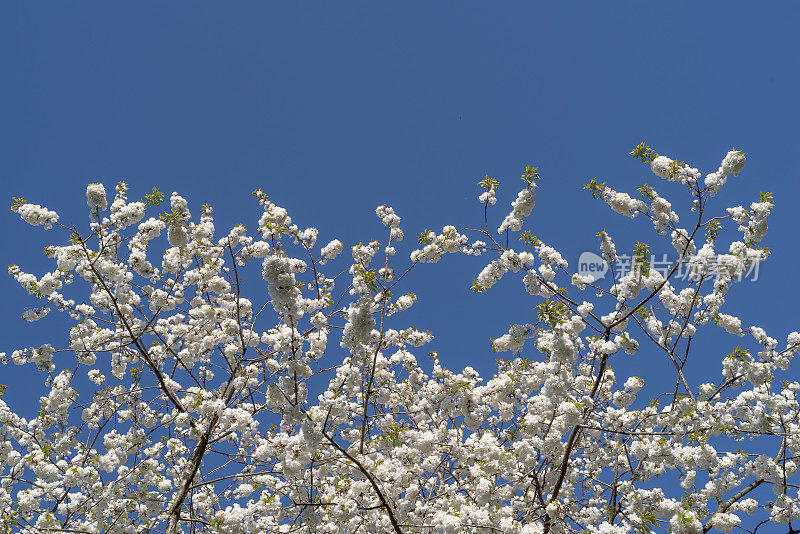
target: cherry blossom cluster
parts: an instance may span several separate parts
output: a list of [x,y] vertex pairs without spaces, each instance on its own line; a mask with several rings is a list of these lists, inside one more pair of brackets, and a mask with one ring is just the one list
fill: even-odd
[[[33,366],[42,378],[38,412],[0,402],[0,523],[6,532],[144,533],[149,532],[290,533],[538,533],[729,532],[768,521],[778,525],[800,520],[797,467],[800,450],[800,383],[790,373],[793,358],[800,352],[800,333],[790,332],[783,342],[725,309],[725,299],[745,268],[769,256],[762,243],[774,202],[768,193],[752,204],[711,211],[710,198],[745,165],[741,151],[729,151],[718,170],[702,180],[698,170],[655,153],[642,143],[636,153],[661,180],[680,183],[689,208],[682,227],[673,203],[645,184],[638,199],[593,180],[586,188],[618,214],[649,219],[657,239],[678,250],[679,258],[666,272],[640,267],[604,283],[573,273],[562,252],[524,229],[540,181],[536,168],[525,167],[524,185],[497,229],[490,230],[488,208],[498,201],[499,181],[487,177],[483,182],[484,228],[423,230],[416,249],[397,255],[402,219],[386,204],[375,209],[382,237],[347,246],[337,238],[323,241],[316,227],[301,227],[260,189],[254,192],[259,212],[252,232],[242,224],[217,235],[211,205],[196,210],[177,192],[167,199],[156,188],[142,200],[128,201],[129,187],[121,181],[110,204],[103,184],[88,185],[89,231],[62,224],[55,212],[17,198],[11,208],[27,223],[63,231],[63,244],[44,249],[54,266],[39,276],[13,264],[7,271],[37,303],[22,314],[26,321],[42,320],[54,308],[73,321],[65,344],[23,348],[0,354],[3,364]],[[448,254],[490,256],[471,285],[476,294],[518,275],[530,312],[499,333],[484,350],[499,357],[496,373],[482,378],[474,368],[447,369],[436,352],[418,351],[433,339],[432,331],[402,322],[399,315],[427,297],[402,289],[407,273]],[[692,354],[692,340],[704,325],[722,341],[714,354]],[[624,247],[603,230],[597,232],[604,260],[612,266]],[[696,381],[695,357],[719,361],[719,376]],[[633,372],[639,361],[658,371],[664,383],[650,383]],[[723,246],[721,230],[729,221],[744,237]],[[650,246],[637,242],[632,256],[639,262]],[[674,274],[685,266],[692,275],[681,280]]]

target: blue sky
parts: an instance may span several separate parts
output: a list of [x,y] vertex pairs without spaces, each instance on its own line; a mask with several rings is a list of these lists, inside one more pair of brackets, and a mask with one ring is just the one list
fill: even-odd
[[[730,294],[728,311],[782,339],[800,326],[797,310],[800,212],[796,209],[800,72],[796,26],[800,8],[797,3],[679,2],[665,6],[649,3],[402,3],[274,3],[141,2],[15,3],[0,6],[2,127],[0,131],[0,187],[3,197],[20,196],[58,211],[65,221],[86,225],[85,185],[100,180],[110,189],[123,177],[139,197],[156,185],[164,192],[181,191],[197,215],[201,203],[214,204],[219,231],[241,221],[254,227],[260,212],[249,192],[260,187],[302,226],[318,226],[322,244],[335,237],[349,245],[385,236],[373,209],[387,202],[402,216],[408,242],[424,228],[479,226],[483,220],[476,182],[487,173],[501,181],[500,200],[492,213],[499,223],[522,182],[518,178],[526,163],[538,166],[542,179],[529,229],[562,251],[573,266],[581,251],[596,249],[595,233],[604,227],[628,250],[637,239],[657,242],[649,224],[615,215],[580,188],[592,176],[628,192],[647,181],[687,214],[680,185],[662,183],[627,154],[642,139],[661,152],[711,173],[732,146],[747,152],[748,166],[716,197],[716,209],[756,201],[759,191],[773,191],[776,203],[765,244],[774,251],[756,283],[743,283]],[[523,293],[521,282],[510,276],[488,294],[472,295],[468,286],[486,262],[450,256],[437,265],[419,267],[403,289],[418,293],[417,307],[397,319],[433,331],[443,363],[457,369],[469,364],[485,373],[495,369],[488,339],[503,334],[509,323],[533,322],[535,300]],[[53,315],[31,326],[21,322],[20,314],[35,303],[9,277],[0,277],[2,350],[48,342],[60,347],[67,343],[67,324]],[[56,237],[5,213],[1,260],[39,275],[53,268],[39,254]],[[696,370],[719,378],[719,360],[739,339],[727,335],[721,343]],[[654,366],[642,356],[634,368]],[[401,267],[413,243],[406,242]]]

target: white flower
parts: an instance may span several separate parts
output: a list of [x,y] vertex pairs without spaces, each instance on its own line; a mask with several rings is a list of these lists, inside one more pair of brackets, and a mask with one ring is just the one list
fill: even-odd
[[512,211],[506,217],[498,229],[498,233],[501,234],[507,230],[516,231],[521,230],[523,223],[523,218],[529,216],[535,204],[535,184],[531,184],[530,188],[523,189],[519,192],[516,200],[512,202]]
[[90,380],[96,384],[100,384],[104,382],[106,378],[98,369],[91,369],[87,374]]
[[677,166],[674,160],[665,156],[659,155],[652,160],[651,165],[651,170],[658,176],[663,179],[670,181],[679,181],[686,184],[693,183],[700,177],[699,171],[686,165]]
[[618,192],[608,187],[604,188],[602,196],[604,201],[616,212],[629,217],[634,218],[640,211],[644,211],[647,206],[643,201],[631,198],[627,193]]
[[396,228],[399,224],[401,219],[402,218],[395,214],[393,208],[381,205],[376,208],[376,214],[381,220],[385,228]]
[[34,322],[39,320],[47,315],[50,311],[50,307],[46,306],[45,307],[35,308],[29,309],[23,312],[22,317],[26,322]]
[[741,519],[736,514],[730,513],[716,513],[711,519],[711,524],[716,528],[726,533],[730,532],[741,523]]
[[652,172],[658,176],[663,179],[669,180],[671,178],[670,173],[670,167],[674,161],[670,158],[662,155],[659,155],[652,160],[651,165],[650,163]]
[[59,217],[56,213],[36,204],[27,203],[15,208],[17,212],[24,221],[34,226],[41,225],[47,230],[51,229],[54,223],[58,221]]
[[341,241],[334,239],[321,249],[321,259],[320,263],[324,264],[325,263],[330,260],[335,259],[335,257],[343,251],[343,245]]
[[106,194],[103,184],[99,183],[93,183],[88,185],[86,191],[87,203],[91,210],[92,209],[98,208],[101,210],[107,209],[108,205]]
[[[728,212],[745,236],[720,255],[710,240],[697,252],[685,229],[676,229],[673,205],[653,191],[646,207],[623,193],[606,191],[608,204],[627,216],[642,210],[661,232],[673,228],[672,242],[690,268],[667,278],[656,270],[597,281],[598,303],[582,301],[555,281],[568,264],[556,249],[537,241],[532,251],[516,252],[504,240],[470,243],[453,225],[425,233],[413,261],[434,263],[447,253],[488,254],[476,283],[485,290],[504,276],[519,276],[532,298],[528,317],[503,319],[504,300],[481,299],[493,321],[518,320],[492,341],[492,350],[510,352],[482,378],[474,368],[447,369],[435,353],[417,349],[433,340],[432,334],[399,321],[393,314],[413,307],[416,297],[405,285],[425,266],[399,261],[401,231],[392,208],[377,208],[390,242],[367,241],[352,248],[354,264],[347,272],[323,266],[345,248],[339,240],[330,241],[315,263],[316,228],[297,229],[286,211],[256,192],[264,213],[254,237],[241,224],[215,238],[212,211],[205,206],[199,224],[191,223],[187,200],[173,193],[169,235],[169,249],[152,242],[167,226],[154,217],[123,233],[144,216],[144,203],[128,203],[121,183],[106,219],[92,219],[82,242],[48,246],[44,255],[57,266],[30,274],[12,264],[8,274],[43,307],[24,313],[30,320],[58,308],[72,323],[64,350],[45,345],[0,353],[0,364],[28,365],[45,380],[17,382],[13,368],[4,369],[10,392],[0,400],[0,510],[9,509],[28,530],[98,531],[103,524],[122,533],[163,519],[172,494],[190,485],[183,511],[224,534],[315,529],[320,532],[391,532],[391,519],[379,506],[370,476],[393,506],[399,522],[435,533],[474,531],[538,534],[547,512],[551,531],[621,534],[635,528],[641,510],[671,532],[732,531],[769,519],[785,523],[798,516],[795,482],[800,444],[797,398],[800,386],[789,366],[800,351],[800,333],[788,333],[785,348],[760,325],[742,329],[741,319],[719,312],[736,277],[765,258],[753,244],[764,235],[773,204],[768,198]],[[752,334],[728,355],[689,342],[711,319],[731,334]],[[670,361],[651,357],[665,350],[688,368],[697,356],[722,362],[722,376],[715,380],[690,372],[677,377]],[[664,157],[650,165],[668,180],[692,182],[696,171]],[[31,224],[55,224],[55,213],[14,199],[13,207]],[[776,496],[759,491],[715,514],[719,502],[755,481],[764,480]],[[520,226],[533,205],[531,189],[515,200],[506,230]],[[717,175],[738,173],[745,158],[736,152],[726,156]],[[610,265],[622,260],[609,236],[601,231],[602,256]],[[547,501],[536,515],[519,515],[528,506],[537,486]],[[6,402],[20,395],[38,400],[38,409],[14,410]],[[258,266],[266,283],[249,299],[244,295]],[[613,522],[605,509],[612,488],[602,481],[614,481],[618,511]],[[296,509],[308,497],[310,479],[323,507]],[[99,209],[100,187],[88,187],[87,202]],[[91,369],[73,377],[70,355]],[[633,370],[656,370],[646,386]],[[692,506],[685,509],[682,489],[691,491]],[[59,293],[74,280],[84,282],[67,288],[75,300]],[[638,342],[627,326],[645,329]],[[463,319],[469,310],[445,309]],[[587,288],[585,279],[575,276],[572,283]],[[551,498],[556,479],[562,492]],[[699,290],[699,275],[709,275]],[[230,482],[210,484],[220,476]]]
[[737,317],[725,314],[717,314],[716,320],[717,324],[723,328],[728,332],[732,334],[738,335],[740,337],[744,336],[744,333],[741,327],[741,320]]
[[168,229],[168,241],[171,246],[181,248],[185,248],[189,243],[189,237],[187,229],[184,224],[180,223],[172,224]]
[[493,187],[491,189],[482,193],[479,197],[479,202],[482,204],[489,204],[494,205],[497,201],[496,195],[496,191]]
[[726,174],[730,173],[736,176],[740,173],[744,166],[746,159],[744,153],[740,151],[731,150],[726,155],[721,165],[722,170]]
[[733,150],[728,152],[723,160],[721,165],[716,172],[708,174],[705,179],[705,185],[713,196],[725,183],[729,174],[738,175],[744,167],[745,161],[745,157],[743,152]]

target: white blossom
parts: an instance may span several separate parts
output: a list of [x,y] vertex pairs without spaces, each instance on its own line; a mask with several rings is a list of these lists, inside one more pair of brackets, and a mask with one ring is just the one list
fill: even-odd
[[[767,255],[755,245],[764,238],[773,203],[769,194],[746,207],[718,208],[709,200],[727,175],[740,173],[745,157],[732,150],[703,190],[697,170],[659,155],[650,166],[662,178],[691,185],[696,220],[679,221],[672,203],[649,188],[648,204],[606,187],[602,198],[614,212],[648,217],[647,231],[668,232],[682,262],[669,269],[632,272],[591,282],[568,272],[567,254],[526,234],[520,251],[503,239],[474,240],[451,225],[420,235],[421,247],[402,256],[400,219],[388,205],[375,210],[385,228],[384,242],[367,238],[351,248],[353,264],[330,271],[327,263],[345,249],[336,238],[315,253],[319,230],[294,224],[288,212],[259,191],[254,194],[263,211],[253,234],[241,223],[215,237],[214,213],[207,205],[193,222],[186,198],[173,192],[165,221],[146,213],[153,202],[127,202],[125,183],[119,183],[107,218],[98,216],[107,203],[102,185],[89,184],[86,203],[94,210],[87,233],[58,226],[58,214],[15,198],[12,208],[28,223],[67,230],[44,254],[55,266],[29,272],[14,264],[7,271],[34,302],[21,316],[32,321],[58,309],[71,324],[66,340],[0,353],[6,385],[0,389],[0,517],[12,530],[133,533],[151,529],[172,534],[192,528],[228,533],[309,531],[382,533],[413,528],[435,532],[502,532],[516,534],[585,532],[617,534],[650,527],[686,533],[751,529],[765,521],[782,524],[800,517],[796,458],[800,451],[800,386],[792,367],[800,348],[800,333],[786,333],[786,346],[762,325],[746,327],[726,306],[726,294]],[[463,354],[446,354],[456,364],[485,356],[494,369],[483,377],[470,365],[457,372],[430,350],[437,325],[409,325],[404,318],[438,297],[405,290],[416,273],[449,254],[491,255],[477,266],[474,292],[494,291],[503,278],[521,278],[528,309],[506,321],[507,302],[486,299],[488,324],[509,324]],[[534,184],[520,193],[499,230],[519,231],[533,208]],[[707,232],[710,219],[728,224],[736,222],[743,237],[728,244],[725,233],[709,237],[698,251],[693,237]],[[613,266],[624,259],[608,233],[599,233],[603,259]],[[738,345],[694,342],[699,335],[728,335],[741,336]],[[14,364],[42,377],[20,385]],[[706,377],[695,363],[720,364],[721,373]],[[479,197],[485,208],[495,202],[494,188]],[[470,311],[450,308],[444,307],[457,321]],[[30,395],[39,402],[32,408],[15,400]],[[155,241],[166,228],[169,247]]]
[[107,209],[108,205],[106,197],[106,192],[103,184],[98,183],[88,184],[86,191],[87,203],[91,210],[97,208],[101,210]]

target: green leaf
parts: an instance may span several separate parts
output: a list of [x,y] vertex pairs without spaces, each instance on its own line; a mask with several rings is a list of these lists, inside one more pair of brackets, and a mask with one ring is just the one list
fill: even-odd
[[685,164],[681,161],[682,162],[676,161],[672,161],[669,168],[669,177],[673,177],[681,172],[681,170]]
[[181,218],[180,214],[173,212],[167,212],[160,215],[159,219],[166,223],[167,226],[170,227],[180,222]]
[[649,245],[645,243],[637,242],[634,248],[633,254],[634,258],[634,269],[638,268],[641,273],[645,276],[649,276],[650,272],[650,254]]
[[716,243],[719,233],[721,226],[720,222],[716,220],[713,220],[708,223],[705,236],[710,243]]
[[584,184],[583,189],[589,189],[594,199],[598,199],[602,198],[603,193],[606,183],[604,182],[598,182],[596,178],[592,178],[588,183]]
[[634,159],[638,159],[642,162],[648,164],[652,162],[659,154],[654,151],[650,146],[645,145],[645,143],[641,142],[629,153]]
[[478,279],[474,279],[471,286],[471,290],[475,293],[481,293],[486,291],[487,289],[480,284],[477,280]]
[[26,204],[26,202],[23,198],[19,197],[21,198],[12,197],[12,203],[10,209],[10,211],[16,213],[21,206],[25,204]]
[[548,300],[534,307],[538,310],[538,320],[543,321],[551,327],[564,323],[566,321],[567,309],[565,305],[561,301],[555,300]]
[[731,353],[730,353],[725,357],[735,359],[741,361],[746,361],[751,358],[750,352],[746,349],[744,349],[739,346],[735,346]]
[[490,178],[487,174],[483,180],[478,182],[478,185],[482,188],[487,191],[494,189],[496,191],[499,187],[499,183],[496,179]]
[[542,244],[542,241],[540,240],[533,234],[527,230],[521,234],[519,239],[532,247],[536,247],[538,245]]
[[147,205],[158,206],[162,203],[164,196],[162,192],[155,187],[153,187],[152,192],[145,195],[145,200]]
[[657,519],[653,507],[649,506],[643,510],[636,510],[639,521],[635,528],[640,532],[645,533],[649,533],[653,527],[657,527]]
[[432,232],[426,228],[420,234],[418,238],[419,243],[424,244],[429,244],[433,242],[432,238],[428,235]]
[[521,177],[522,180],[526,182],[528,188],[529,187],[534,184],[534,180],[538,180],[540,178],[538,172],[537,173],[538,167],[526,166]]
[[372,292],[378,292],[377,275],[375,269],[371,269],[367,270],[362,266],[357,263],[354,267],[357,274],[361,276],[364,282]]
[[642,196],[645,200],[649,200],[651,201],[655,199],[655,193],[652,187],[645,183],[642,187],[638,188],[637,190]]

